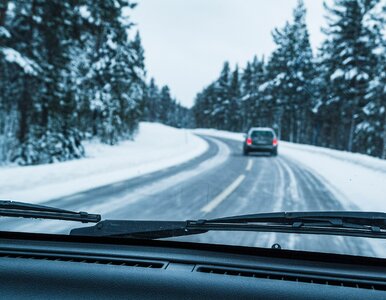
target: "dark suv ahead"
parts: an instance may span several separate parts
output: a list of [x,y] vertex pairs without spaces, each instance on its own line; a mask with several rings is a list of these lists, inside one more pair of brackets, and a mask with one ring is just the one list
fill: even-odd
[[254,127],[256,128],[251,128],[245,136],[245,140],[243,144],[243,155],[247,155],[251,152],[270,152],[272,156],[278,156],[278,140],[276,135],[273,129],[260,127]]

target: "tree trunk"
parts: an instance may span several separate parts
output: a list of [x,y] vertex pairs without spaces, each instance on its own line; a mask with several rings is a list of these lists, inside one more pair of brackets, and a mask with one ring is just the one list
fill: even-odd
[[4,26],[5,22],[5,18],[8,4],[8,0],[0,0],[0,26]]
[[19,121],[19,131],[18,138],[20,143],[26,142],[25,141],[27,135],[28,127],[28,116],[29,106],[31,102],[31,100],[29,88],[29,83],[28,85],[29,79],[27,75],[24,81],[23,94],[20,100],[18,110],[20,114]]
[[382,158],[385,159],[386,159],[386,113],[384,113],[383,131],[383,145]]
[[351,119],[349,135],[348,145],[347,149],[350,153],[351,151],[352,153],[353,147],[354,132],[355,122],[354,115],[352,115]]

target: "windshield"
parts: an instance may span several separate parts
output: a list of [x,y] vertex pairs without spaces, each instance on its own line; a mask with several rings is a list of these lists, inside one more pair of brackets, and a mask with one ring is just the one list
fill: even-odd
[[251,138],[255,138],[272,139],[273,137],[273,133],[270,131],[260,131],[254,130],[256,131],[252,131],[250,135],[251,135]]
[[[30,1],[7,0],[0,3],[0,199],[55,207],[66,211],[48,211],[40,208],[27,216],[38,216],[38,220],[17,218],[24,214],[20,205],[0,217],[0,231],[56,233],[67,234],[84,219],[83,211],[101,215],[103,219],[177,221],[211,219],[241,215],[278,212],[386,212],[386,0],[276,0],[272,1],[166,0],[69,1],[65,0]],[[289,232],[262,232],[256,229],[252,231],[210,231],[200,234],[165,238],[198,243],[212,243],[269,248],[277,242],[284,249],[339,253],[386,258],[386,240],[323,234],[317,230],[312,234]],[[373,224],[352,224],[332,215],[327,221],[323,233],[334,227],[337,232],[344,227],[366,226],[374,232],[385,230]],[[303,221],[290,226],[305,227]],[[96,222],[101,218],[93,215],[89,219]]]

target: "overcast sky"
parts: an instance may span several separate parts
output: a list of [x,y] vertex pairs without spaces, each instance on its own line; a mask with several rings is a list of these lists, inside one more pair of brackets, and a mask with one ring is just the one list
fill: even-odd
[[[233,67],[236,63],[242,68],[255,55],[267,57],[275,49],[270,32],[276,27],[282,27],[286,21],[292,19],[292,11],[298,0],[137,0],[138,5],[132,13],[132,20],[136,22],[141,35],[146,57],[146,65],[149,77],[154,77],[159,85],[168,84],[173,94],[183,105],[190,107],[193,103],[196,93],[218,76],[224,61],[228,60]],[[316,49],[323,39],[323,35],[320,31],[321,26],[325,26],[323,0],[305,0],[307,11],[307,23],[310,33],[312,47]]]

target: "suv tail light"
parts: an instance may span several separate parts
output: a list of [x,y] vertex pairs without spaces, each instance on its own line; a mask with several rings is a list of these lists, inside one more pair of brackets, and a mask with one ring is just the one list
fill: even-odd
[[275,137],[272,142],[273,147],[274,146],[277,146],[278,145],[278,141]]
[[246,145],[251,145],[252,143],[252,139],[251,138],[247,138],[246,143],[248,144]]

